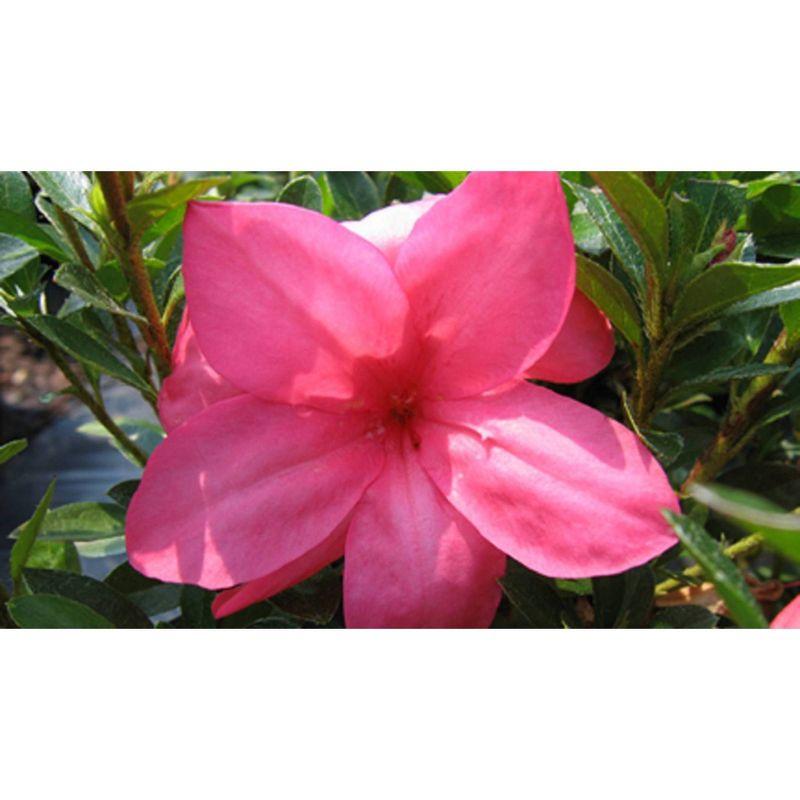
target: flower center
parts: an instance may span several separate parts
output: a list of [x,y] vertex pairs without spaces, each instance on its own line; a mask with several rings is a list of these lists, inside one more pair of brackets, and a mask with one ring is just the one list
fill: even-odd
[[393,420],[403,426],[407,426],[415,415],[415,402],[416,396],[414,392],[405,392],[400,394],[394,394],[390,396],[390,415]]

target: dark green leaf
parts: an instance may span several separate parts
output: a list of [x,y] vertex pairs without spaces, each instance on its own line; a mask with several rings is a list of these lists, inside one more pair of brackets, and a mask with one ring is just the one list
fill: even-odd
[[26,568],[57,569],[77,573],[81,572],[80,559],[75,544],[67,541],[58,541],[37,539],[34,544],[26,563]]
[[333,618],[341,602],[342,586],[342,578],[338,571],[329,567],[314,576],[271,598],[270,602],[282,611],[292,616],[321,625],[329,623]]
[[378,208],[380,204],[380,200],[376,186],[365,172],[326,172],[325,176],[333,197],[338,217],[345,219],[359,219]]
[[274,615],[259,619],[249,624],[247,627],[255,629],[261,628],[280,629],[278,628],[289,629],[301,628],[301,625],[287,617],[277,615]]
[[642,566],[617,575],[598,577],[593,579],[595,618],[595,628],[633,628],[642,627],[652,606],[655,587],[655,582],[652,569],[648,566]]
[[699,252],[709,248],[723,229],[734,227],[744,208],[746,193],[745,187],[719,181],[711,181],[690,179],[686,184],[685,189],[688,198],[701,210],[702,222],[695,248]]
[[788,371],[788,366],[776,364],[753,363],[734,367],[725,367],[712,370],[684,382],[675,387],[676,390],[696,386],[719,383],[728,383],[735,380],[749,379],[763,375],[781,374]]
[[29,319],[30,323],[44,336],[78,360],[153,396],[153,390],[146,381],[117,359],[110,349],[85,333],[69,321],[50,316],[42,316]]
[[115,628],[147,628],[152,627],[150,620],[138,607],[108,585],[90,577],[57,570],[25,569],[23,575],[25,582],[32,594],[54,595],[67,598],[91,609],[111,622]]
[[558,593],[546,579],[509,558],[505,576],[499,581],[504,593],[511,603],[524,617],[533,628],[562,628],[579,626],[574,614],[564,603]]
[[108,496],[116,503],[126,510],[134,494],[140,484],[140,480],[127,480],[116,484],[107,491]]
[[578,288],[606,315],[616,329],[632,344],[637,347],[641,345],[642,335],[637,307],[625,288],[608,270],[580,254],[576,254]]
[[135,197],[127,206],[128,217],[134,231],[143,232],[167,213],[187,203],[194,198],[206,193],[212,188],[224,182],[226,177],[215,177],[188,181],[151,193]]
[[135,320],[146,321],[139,315],[129,311],[118,303],[98,279],[95,274],[89,271],[85,266],[68,263],[60,267],[54,277],[55,282],[64,288],[73,292],[91,306],[119,315],[125,316]]
[[689,200],[675,194],[670,200],[668,208],[670,235],[670,250],[671,272],[674,280],[680,280],[691,268],[698,249],[698,243],[704,223],[702,214],[697,206]]
[[17,582],[32,550],[34,543],[42,528],[46,513],[52,498],[55,485],[55,479],[49,485],[43,497],[30,520],[18,529],[18,536],[10,555],[10,572],[13,582]]
[[575,183],[569,183],[570,187],[583,204],[588,214],[597,226],[620,265],[637,289],[642,292],[644,286],[644,256],[623,222],[607,198],[598,190],[594,190]]
[[719,543],[708,534],[703,527],[688,517],[664,510],[664,515],[691,556],[696,560],[725,603],[732,617],[741,628],[767,628],[767,623],[763,614],[736,565],[724,554]]
[[15,439],[17,440],[12,440],[0,446],[0,464],[3,464],[14,456],[23,451],[27,446],[27,439]]
[[307,174],[298,177],[286,184],[281,191],[277,199],[277,201],[321,212],[323,207],[323,199],[321,190],[315,179]]
[[16,624],[21,628],[42,629],[58,629],[113,628],[113,624],[106,618],[86,606],[67,598],[54,595],[41,594],[20,596],[9,601],[7,605],[9,613]]
[[767,291],[800,280],[800,265],[763,265],[739,262],[725,262],[713,266],[693,280],[687,285],[678,300],[673,315],[673,324],[679,327],[684,327],[695,322],[708,319],[720,313],[733,304]]
[[180,603],[182,622],[185,627],[194,628],[216,628],[216,621],[212,613],[211,608],[214,597],[214,593],[197,586],[186,585],[182,587]]
[[657,272],[662,278],[666,277],[668,258],[668,222],[666,210],[660,201],[652,191],[638,176],[631,172],[592,172],[592,177],[601,188],[625,223],[630,234],[638,244],[645,257],[645,261],[653,264]]
[[38,258],[39,254],[36,250],[24,242],[15,238],[4,234],[0,234],[0,281],[20,270],[32,261]]
[[651,624],[651,628],[690,629],[708,629],[716,627],[718,617],[703,606],[689,605],[666,608],[658,612],[654,617]]
[[36,218],[32,195],[28,182],[22,172],[0,172],[0,209],[9,211],[33,222]]
[[469,172],[463,171],[418,171],[416,172],[396,172],[395,174],[411,185],[417,187],[434,194],[441,194],[448,193],[462,182]]

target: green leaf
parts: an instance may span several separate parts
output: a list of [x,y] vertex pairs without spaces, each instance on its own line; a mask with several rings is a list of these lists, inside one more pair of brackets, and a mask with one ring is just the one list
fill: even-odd
[[127,480],[116,484],[107,490],[107,494],[112,500],[123,508],[127,509],[133,496],[140,484],[140,480]]
[[702,526],[688,517],[666,510],[662,512],[688,552],[698,563],[725,603],[732,617],[741,628],[767,628],[767,623],[761,610],[737,567],[723,552],[719,543],[708,534]]
[[136,197],[127,204],[127,212],[129,220],[134,231],[143,232],[170,211],[185,205],[194,198],[206,193],[210,189],[226,181],[226,177],[222,176],[188,181],[151,193]]
[[595,618],[595,628],[635,628],[642,627],[652,605],[655,587],[653,571],[649,566],[642,566],[617,575],[598,577],[593,579]]
[[419,171],[415,172],[395,172],[397,176],[411,185],[435,194],[441,194],[448,193],[462,182],[469,173],[465,171]]
[[699,485],[695,484],[689,490],[690,495],[696,500],[735,522],[746,531],[760,534],[770,546],[796,562],[800,562],[800,514],[786,512],[781,507],[769,500],[745,490],[716,484]]
[[0,234],[0,280],[4,279],[21,269],[34,260],[40,256],[36,250],[24,242],[13,237],[4,234]]
[[800,337],[800,299],[781,305],[780,311],[780,315],[787,332],[788,337],[790,341],[797,341]]
[[40,253],[48,256],[59,262],[67,260],[67,253],[47,231],[45,227],[7,210],[0,209],[0,233],[13,237],[32,247]]
[[[158,424],[150,421],[125,417],[115,417],[114,421],[128,437],[133,442],[148,455],[163,441],[165,434],[162,427]],[[82,424],[77,430],[83,434],[105,439],[125,457],[137,466],[140,465],[134,460],[121,447],[117,441],[102,424],[96,421]]]
[[57,284],[73,292],[91,306],[119,315],[143,322],[145,322],[144,318],[137,314],[129,311],[118,303],[98,279],[95,274],[89,271],[85,266],[68,263],[60,267],[54,275],[54,279]]
[[678,327],[685,327],[695,322],[708,319],[724,311],[727,307],[763,292],[800,280],[800,265],[766,265],[738,262],[725,262],[713,266],[693,280],[688,283],[679,298],[673,313],[672,324]]
[[686,184],[685,189],[687,196],[701,211],[702,221],[696,244],[696,251],[700,252],[710,247],[722,229],[734,227],[744,208],[746,197],[745,187],[724,182],[690,179]]
[[256,620],[246,627],[252,629],[264,628],[275,629],[295,629],[302,626],[289,618],[277,615],[273,615]]
[[43,522],[52,498],[55,486],[55,479],[49,485],[43,497],[30,520],[18,529],[19,533],[10,555],[10,572],[12,579],[16,584],[32,550],[34,543],[42,528]]
[[322,212],[323,204],[323,198],[321,190],[315,179],[307,174],[296,178],[285,185],[277,198],[278,202],[286,203],[320,212]]
[[105,583],[86,576],[58,570],[26,569],[23,573],[24,581],[32,594],[54,595],[66,598],[86,606],[111,622],[115,628],[151,628],[152,624],[146,615],[132,602]]
[[364,172],[326,172],[325,176],[333,198],[338,216],[343,219],[359,219],[378,208],[380,204],[380,200],[376,186],[368,175]]
[[580,627],[574,614],[565,606],[557,592],[546,579],[509,558],[505,575],[499,582],[503,591],[511,603],[522,615],[533,628],[553,628]]
[[37,539],[34,544],[26,563],[26,568],[58,569],[76,573],[81,573],[80,558],[75,544],[67,541],[56,541]]
[[27,439],[15,439],[17,440],[12,440],[0,446],[0,464],[2,464],[9,460],[14,456],[23,451],[27,446]]
[[642,334],[637,307],[625,288],[609,271],[595,262],[580,254],[576,254],[578,288],[606,315],[616,329],[635,347],[640,347],[642,340]]
[[82,209],[88,212],[90,208],[88,197],[91,183],[83,172],[35,172],[31,171],[30,174],[46,195],[65,211],[70,212],[76,209]]
[[342,578],[338,571],[332,568],[328,568],[271,598],[270,602],[282,611],[294,617],[320,625],[328,624],[333,618],[341,603],[342,589]]
[[571,230],[576,247],[591,255],[599,255],[608,250],[608,244],[600,229],[588,213],[584,204],[580,202],[575,205],[571,217]]
[[124,534],[103,539],[80,541],[74,543],[77,550],[82,557],[89,558],[101,558],[121,555],[126,553],[126,543]]
[[644,289],[644,256],[623,222],[607,198],[598,190],[594,190],[576,183],[568,183],[570,187],[582,203],[587,212],[598,228],[622,268],[639,292]]
[[771,308],[785,304],[789,304],[794,301],[800,299],[800,281],[796,281],[780,287],[762,292],[742,301],[735,303],[724,310],[724,317],[739,317],[747,312],[765,308]]
[[690,629],[708,629],[715,628],[719,618],[703,606],[689,605],[666,608],[658,612],[654,617],[651,624],[651,628]]
[[623,220],[628,230],[641,249],[647,263],[651,263],[662,278],[667,278],[668,250],[668,222],[666,210],[652,190],[636,175],[630,172],[593,172],[589,174],[601,188]]
[[214,597],[214,593],[197,586],[187,585],[182,587],[180,603],[181,611],[181,618],[183,626],[191,628],[216,628],[216,621],[212,613],[211,608]]
[[749,379],[764,375],[782,374],[788,371],[788,366],[776,364],[753,363],[732,367],[725,367],[712,370],[677,385],[674,390],[684,389],[694,386],[699,386],[718,383],[728,383],[735,380]]
[[[106,539],[124,534],[125,510],[114,503],[80,502],[61,506],[47,512],[39,523],[41,529],[40,536],[41,540],[58,541],[89,541]],[[24,526],[30,524],[33,519],[18,528],[10,534],[10,538],[21,539]]]
[[105,583],[137,605],[147,616],[153,616],[180,608],[182,591],[184,587],[178,584],[164,583],[147,577],[136,571],[128,562],[124,562],[112,571],[105,579]]
[[31,190],[27,180],[22,172],[0,172],[0,209],[12,212],[34,223],[36,218]]
[[693,261],[698,249],[698,243],[704,223],[703,217],[699,208],[689,200],[674,193],[669,202],[668,211],[670,238],[670,258],[673,280],[680,280],[692,267]]
[[8,602],[7,609],[14,622],[21,628],[38,629],[106,629],[115,627],[109,620],[86,606],[67,598],[54,595],[41,594],[20,596]]
[[71,322],[51,316],[41,316],[30,319],[30,323],[46,338],[54,343],[78,360],[96,369],[120,380],[152,396],[153,390],[146,381],[116,358],[110,349],[85,333]]

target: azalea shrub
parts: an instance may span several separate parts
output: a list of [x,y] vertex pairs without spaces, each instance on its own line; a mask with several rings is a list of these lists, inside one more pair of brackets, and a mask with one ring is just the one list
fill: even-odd
[[[47,354],[97,421],[91,428],[141,470],[141,478],[109,486],[106,501],[52,505],[56,476],[27,522],[14,529],[0,624],[17,628],[370,627],[630,628],[800,627],[800,442],[800,174],[715,172],[285,172],[240,173],[0,172],[0,322],[21,332]],[[123,383],[153,411],[149,419],[114,418],[104,397],[113,382]],[[0,446],[6,470],[27,442],[15,439]]]

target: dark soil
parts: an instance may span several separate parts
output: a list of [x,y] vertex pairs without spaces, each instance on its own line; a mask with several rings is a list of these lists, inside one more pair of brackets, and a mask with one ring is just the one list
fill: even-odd
[[72,397],[56,394],[68,386],[68,382],[46,353],[28,340],[19,332],[10,328],[0,327],[0,443],[17,438],[27,438],[39,431],[56,417],[62,415],[74,401]]

